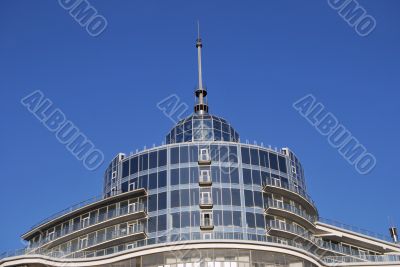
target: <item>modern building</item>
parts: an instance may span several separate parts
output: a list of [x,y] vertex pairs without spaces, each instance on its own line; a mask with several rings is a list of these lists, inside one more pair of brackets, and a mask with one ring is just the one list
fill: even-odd
[[[20,251],[3,254],[0,260],[0,267],[11,266],[39,267],[46,266],[71,266],[198,267],[270,267],[274,266],[301,267],[344,266],[400,266],[400,247],[396,240],[379,236],[344,225],[323,220],[319,217],[316,205],[307,193],[303,166],[294,152],[287,148],[279,150],[241,143],[238,133],[229,122],[208,112],[207,91],[202,85],[201,62],[202,40],[198,38],[196,45],[198,51],[199,83],[195,94],[197,98],[193,114],[177,123],[166,136],[166,144],[129,155],[119,154],[112,160],[105,172],[103,193],[101,197],[80,203],[44,220],[21,236],[30,244]],[[392,228],[394,239],[396,234]]]

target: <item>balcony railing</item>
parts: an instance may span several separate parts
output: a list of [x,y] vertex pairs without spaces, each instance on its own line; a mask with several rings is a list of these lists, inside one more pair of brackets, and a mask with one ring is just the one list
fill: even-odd
[[205,230],[209,229],[213,229],[214,227],[213,220],[210,218],[202,218],[200,224],[200,228]]
[[53,233],[52,237],[48,237],[38,242],[32,243],[29,247],[29,249],[35,249],[39,247],[49,243],[57,239],[70,234],[77,231],[88,228],[94,225],[127,215],[142,212],[146,212],[145,207],[143,203],[135,203],[134,205],[130,205],[122,208],[113,210],[109,212],[102,214],[97,214],[97,216],[89,218],[87,221],[82,221],[76,224],[70,224],[69,228],[56,231]]
[[270,199],[268,201],[268,207],[287,211],[295,214],[310,222],[310,223],[314,223],[318,217],[309,215],[308,213],[292,205],[278,201]]
[[268,187],[270,186],[272,187],[276,187],[280,188],[293,192],[307,200],[314,208],[316,211],[316,206],[314,202],[308,194],[302,189],[301,189],[298,187],[293,186],[289,184],[276,179],[267,178],[263,184],[264,190]]
[[323,239],[314,237],[310,232],[296,225],[292,224],[285,223],[280,221],[270,221],[269,224],[269,230],[276,230],[285,232],[293,234],[301,238],[309,241],[318,246],[322,246],[322,240]]
[[208,207],[213,206],[213,201],[212,197],[208,196],[202,196],[200,197],[200,201],[199,203],[200,207]]
[[[26,249],[22,249],[0,254],[0,260],[10,257],[22,256],[27,254],[34,255],[42,255],[55,258],[82,259],[105,255],[104,253],[104,249],[100,249],[83,251],[72,252],[70,248],[68,251],[52,250],[41,248],[36,250],[32,253]],[[386,263],[400,262],[400,255],[382,255],[374,256],[368,255],[357,258],[350,256],[327,256],[322,258],[322,260],[325,264],[334,266],[341,263],[363,262],[370,263],[377,263],[381,264]],[[267,244],[271,244],[285,246],[302,250],[309,253],[313,253],[310,249],[309,245],[289,239],[272,236],[266,236],[264,241],[254,241],[255,244],[258,243],[262,245]],[[218,232],[213,231],[209,233],[210,240],[247,240],[246,236],[241,233],[236,233]],[[148,240],[144,239],[132,242],[132,248],[142,247],[148,245]],[[204,239],[197,233],[192,233],[190,239],[194,241]],[[111,254],[122,251],[121,250],[117,250]],[[319,258],[320,258],[320,254],[314,254]],[[126,251],[128,248],[124,248]]]
[[394,263],[396,262],[400,264],[400,255],[379,255],[375,256],[371,255],[367,255],[360,258],[356,258],[349,256],[330,256],[324,257],[323,256],[322,261],[329,265],[332,265],[337,266],[337,264],[354,263],[372,263],[370,262],[379,263],[383,263],[381,262],[390,263]]
[[372,232],[373,231],[366,230],[353,226],[342,223],[332,220],[324,218],[319,217],[318,221],[322,223],[324,223],[330,225],[346,230],[357,233],[374,238],[386,241],[392,243],[393,243],[393,239],[390,237],[385,235]]

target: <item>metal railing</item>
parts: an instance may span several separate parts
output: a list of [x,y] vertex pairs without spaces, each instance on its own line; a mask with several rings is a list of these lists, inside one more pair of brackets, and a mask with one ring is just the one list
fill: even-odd
[[315,216],[310,215],[305,211],[298,208],[292,205],[279,201],[274,200],[272,199],[268,199],[268,208],[273,208],[287,211],[295,214],[310,222],[310,223],[314,223],[317,219],[317,217]]
[[200,197],[200,205],[212,205],[213,203],[213,201],[212,197],[202,197],[204,196]]
[[44,239],[38,242],[31,243],[28,249],[32,249],[33,250],[37,248],[53,241],[57,239],[75,232],[103,222],[127,215],[146,211],[143,203],[134,203],[134,205],[130,205],[122,208],[113,210],[109,212],[102,214],[98,214],[94,217],[90,217],[87,221],[85,219],[79,223],[74,224],[70,224],[68,228],[60,230],[54,232],[51,237],[48,236]]
[[357,227],[349,225],[339,222],[333,220],[320,217],[319,217],[318,221],[322,223],[330,225],[346,230],[360,234],[370,237],[386,241],[392,243],[394,243],[393,242],[392,238],[386,235],[375,233],[374,232]]
[[278,179],[267,178],[263,184],[263,186],[264,188],[269,186],[282,188],[295,193],[301,196],[309,202],[313,207],[317,211],[316,206],[314,202],[311,198],[304,190],[297,187],[291,185]]
[[400,265],[400,255],[366,255],[360,258],[356,258],[349,256],[327,256],[322,258],[322,261],[327,264],[333,264],[350,263],[354,263],[371,262],[380,263],[384,262],[389,263],[398,262]]

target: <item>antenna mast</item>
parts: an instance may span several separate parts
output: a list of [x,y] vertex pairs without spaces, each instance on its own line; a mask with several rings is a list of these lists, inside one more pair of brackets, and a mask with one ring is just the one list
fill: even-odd
[[195,94],[198,99],[198,103],[195,105],[194,109],[195,113],[202,114],[208,113],[208,105],[205,103],[204,98],[206,97],[207,93],[206,89],[203,87],[202,72],[202,57],[201,53],[202,45],[202,40],[200,36],[200,26],[198,21],[197,23],[198,29],[198,33],[196,42],[196,46],[198,54],[198,87],[196,90]]

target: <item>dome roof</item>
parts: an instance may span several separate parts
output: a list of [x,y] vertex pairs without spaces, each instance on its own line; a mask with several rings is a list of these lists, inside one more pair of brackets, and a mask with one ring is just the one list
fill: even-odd
[[172,129],[166,137],[166,143],[168,144],[188,142],[199,141],[218,141],[239,142],[239,135],[234,129],[229,122],[222,118],[213,115],[205,114],[198,114],[196,113],[178,122],[174,128]]

